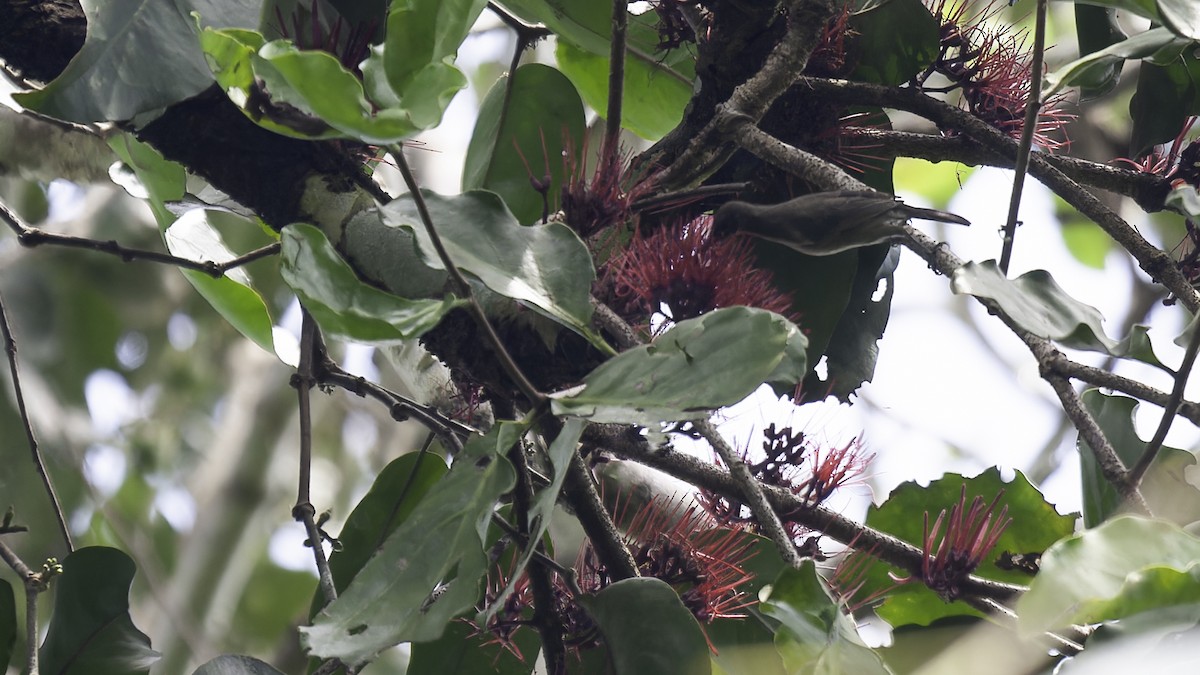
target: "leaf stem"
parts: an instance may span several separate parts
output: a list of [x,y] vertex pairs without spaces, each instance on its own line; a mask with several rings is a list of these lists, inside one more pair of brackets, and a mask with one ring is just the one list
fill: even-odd
[[535,407],[547,400],[546,395],[538,391],[519,368],[503,344],[471,290],[469,283],[451,259],[433,223],[426,203],[414,176],[404,156],[402,146],[396,145],[390,149],[416,206],[424,227],[441,261],[454,283],[460,295],[468,301],[468,310],[484,332],[489,343],[494,349],[502,367],[527,399]]

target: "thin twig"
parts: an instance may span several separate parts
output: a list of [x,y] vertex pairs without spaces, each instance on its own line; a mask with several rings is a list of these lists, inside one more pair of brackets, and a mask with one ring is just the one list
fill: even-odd
[[774,543],[782,558],[792,568],[799,569],[804,562],[790,535],[783,526],[782,522],[763,491],[762,485],[753,475],[743,460],[721,435],[714,425],[708,420],[701,420],[693,423],[697,430],[708,442],[726,466],[738,487],[738,498],[745,501],[758,525]]
[[168,265],[200,272],[215,278],[220,278],[230,270],[278,253],[282,247],[278,241],[222,263],[210,261],[197,261],[162,252],[127,247],[114,240],[102,240],[52,233],[28,226],[8,207],[0,201],[0,218],[16,233],[18,242],[24,247],[33,248],[44,245],[90,250],[118,257],[125,262],[142,261]]
[[[543,656],[548,672],[557,675],[566,673],[566,650],[564,642],[564,627],[558,610],[551,578],[544,567],[534,566],[525,570],[530,582],[534,606],[533,620],[541,640]],[[512,494],[512,505],[522,548],[540,548],[542,543],[531,538],[531,525],[529,514],[534,497],[534,491],[523,444],[519,439],[508,452],[508,456],[516,472],[517,481]],[[501,416],[511,417],[515,411],[500,409]]]
[[[1012,158],[989,149],[965,136],[946,136],[939,134],[864,128],[848,128],[847,134],[870,145],[872,154],[884,159],[903,157],[923,159],[933,162],[951,161],[976,166],[992,166],[1000,168],[1015,168],[1015,162]],[[1159,175],[1063,155],[1041,153],[1037,156],[1048,165],[1056,168],[1075,182],[1132,198],[1147,210],[1161,210],[1163,198],[1170,189],[1170,181]],[[1031,175],[1038,177],[1037,168],[1032,166]]]
[[627,0],[612,0],[611,38],[606,127],[601,153],[601,157],[612,158],[618,156],[623,104],[623,86],[624,80],[628,15]]
[[312,447],[311,392],[317,381],[312,371],[318,347],[317,323],[305,309],[302,319],[299,366],[292,382],[297,391],[300,429],[299,446],[299,472],[297,500],[292,512],[294,518],[303,523],[312,549],[319,577],[319,584],[326,604],[333,602],[338,596],[324,550],[324,537],[315,521],[316,511],[310,498]]
[[29,675],[38,675],[38,636],[37,601],[40,594],[45,588],[45,582],[38,573],[33,572],[4,541],[0,539],[0,557],[22,580],[26,593],[26,618],[25,629],[26,651],[26,665],[23,672]]
[[28,411],[21,384],[17,359],[17,346],[9,324],[2,294],[0,297],[0,331],[2,331],[16,403],[30,452],[32,462],[51,504],[59,531],[69,554],[73,550],[73,543],[61,503],[41,457],[39,446]]
[[397,422],[411,418],[416,420],[436,434],[446,449],[455,455],[461,452],[463,445],[463,439],[480,432],[472,427],[442,414],[435,407],[421,404],[361,377],[348,373],[329,358],[325,358],[319,365],[316,374],[318,384],[336,386],[360,397],[369,397],[387,406],[390,414]]
[[[1097,224],[1134,258],[1151,279],[1165,287],[1175,295],[1183,306],[1193,313],[1200,313],[1200,293],[1182,273],[1171,255],[1152,245],[1133,227],[1096,197],[1043,158],[1040,153],[1031,153],[1030,158],[1030,172],[1073,207]],[[988,150],[1008,159],[1015,159],[1016,143],[1005,134],[965,111],[917,91],[856,82],[802,77],[797,82],[811,89],[815,95],[832,97],[844,102],[885,106],[900,109],[920,115],[947,129],[953,129],[968,136]]]
[[1180,366],[1176,374],[1173,388],[1164,408],[1163,415],[1153,437],[1147,444],[1142,454],[1124,479],[1130,486],[1137,487],[1160,450],[1183,399],[1184,390],[1200,349],[1200,328],[1193,331]]
[[1030,71],[1030,89],[1026,105],[1024,124],[1017,151],[1014,180],[1004,232],[1001,254],[998,265],[1002,273],[1007,275],[1015,242],[1015,235],[1018,224],[1020,204],[1037,122],[1042,103],[1040,99],[1046,27],[1047,0],[1037,0],[1036,19]]
[[437,253],[440,260],[453,281],[460,295],[468,301],[468,310],[484,332],[502,367],[528,401],[535,406],[540,405],[547,400],[546,394],[540,393],[519,368],[503,344],[471,290],[469,283],[451,259],[433,223],[423,196],[403,153],[403,148],[398,145],[390,148],[416,206],[426,232]]

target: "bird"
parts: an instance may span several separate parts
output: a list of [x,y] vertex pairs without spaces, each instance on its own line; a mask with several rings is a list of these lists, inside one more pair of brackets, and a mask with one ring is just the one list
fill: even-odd
[[880,192],[847,190],[813,193],[770,206],[734,200],[722,205],[714,214],[712,232],[718,236],[735,231],[778,243],[808,255],[825,256],[894,239],[903,235],[906,221],[913,218],[965,225],[970,225],[968,220],[953,213],[907,205],[895,197]]

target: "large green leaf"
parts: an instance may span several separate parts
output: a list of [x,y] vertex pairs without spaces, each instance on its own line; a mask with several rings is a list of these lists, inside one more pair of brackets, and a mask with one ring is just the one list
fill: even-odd
[[257,26],[259,3],[243,0],[217,2],[206,0],[82,0],[81,5],[87,19],[87,35],[84,45],[61,74],[41,90],[14,95],[21,105],[53,117],[82,123],[109,120],[127,120],[140,113],[155,110],[198,94],[212,83],[213,79],[195,39],[196,24],[188,13],[196,10],[202,24],[208,26]]
[[[931,525],[942,510],[948,511],[959,500],[965,484],[968,508],[975,497],[981,497],[988,503],[1003,491],[995,513],[1006,506],[1012,522],[974,573],[986,578],[1015,583],[1026,583],[1030,579],[1023,572],[1003,570],[994,563],[1003,551],[1018,554],[1042,552],[1054,542],[1074,531],[1074,515],[1060,515],[1022,474],[1018,473],[1012,482],[1002,481],[998,468],[992,468],[972,478],[950,473],[924,487],[914,482],[906,482],[896,488],[882,505],[868,508],[866,524],[876,529],[893,535],[918,547],[923,547],[923,513],[928,513]],[[865,584],[855,597],[862,600],[877,592],[887,591],[886,599],[876,612],[894,627],[912,624],[925,626],[943,617],[968,615],[979,616],[976,611],[960,601],[948,604],[913,577],[910,583],[897,584],[894,577],[907,578],[909,574],[881,562],[874,562],[864,575]],[[944,524],[940,534],[947,532]]]
[[63,573],[54,583],[54,609],[45,640],[39,650],[40,672],[50,675],[130,675],[149,672],[151,666],[160,656],[150,648],[150,639],[134,625],[129,614],[129,591],[136,569],[134,562],[120,550],[104,547],[87,547],[75,551],[62,561]]
[[1159,27],[1148,30],[1104,48],[1099,49],[1061,67],[1046,76],[1045,96],[1052,95],[1066,87],[1077,86],[1096,86],[1099,82],[1111,77],[1111,71],[1118,69],[1125,60],[1149,58],[1161,50],[1181,41],[1166,28]]
[[[387,537],[409,517],[429,492],[446,474],[448,467],[440,456],[427,452],[405,454],[389,463],[376,477],[371,487],[351,512],[338,536],[341,548],[333,551],[329,558],[329,566],[335,589],[342,593]],[[319,589],[312,602],[310,618],[325,604]]]
[[7,669],[11,660],[11,656],[17,633],[17,621],[15,599],[12,586],[7,580],[0,579],[0,669]]
[[529,523],[528,544],[524,547],[513,568],[504,570],[509,579],[505,588],[477,618],[479,624],[484,625],[499,611],[503,609],[503,604],[512,591],[536,550],[536,543],[541,541],[547,530],[570,463],[581,435],[586,425],[582,420],[571,419],[564,422],[562,429],[548,449],[548,456],[553,473],[549,484],[539,490],[530,506],[528,515]]
[[408,300],[379,290],[361,281],[328,241],[319,229],[306,224],[294,224],[285,228],[282,237],[281,274],[326,333],[337,338],[377,345],[393,345],[419,336],[435,326],[445,314],[464,302],[449,296],[442,300]]
[[497,81],[482,103],[465,160],[462,185],[464,190],[486,189],[498,193],[521,224],[532,224],[543,217],[544,197],[531,186],[531,179],[543,180],[548,175],[550,180],[545,196],[553,210],[563,185],[565,168],[582,166],[581,152],[585,123],[583,105],[570,81],[553,68],[540,64],[527,64],[517,69],[511,80],[506,76]]
[[677,324],[650,344],[628,350],[607,361],[584,378],[583,386],[554,394],[552,404],[555,414],[580,416],[596,422],[611,422],[653,425],[660,421],[694,419],[706,416],[711,410],[740,401],[768,380],[797,382],[806,370],[804,355],[805,336],[789,320],[766,310],[738,306],[718,310]]
[[1152,59],[1153,63],[1143,63],[1138,75],[1137,88],[1128,105],[1133,123],[1130,142],[1131,153],[1137,157],[1155,144],[1166,142],[1176,137],[1189,117],[1200,112],[1200,87],[1196,87],[1200,74],[1200,58],[1196,57],[1194,43],[1174,43],[1163,51],[1172,50],[1163,59]]
[[921,0],[891,0],[887,2],[869,3],[866,10],[853,13],[850,18],[848,62],[854,64],[852,79],[892,86],[908,82],[932,63],[939,53],[939,24]]
[[[1115,22],[1115,11],[1109,8],[1080,4],[1076,4],[1074,8],[1076,34],[1078,38],[1080,55],[1082,57],[1107,49],[1119,43],[1128,37]],[[1123,64],[1123,59],[1117,59],[1105,66],[1088,67],[1086,76],[1076,78],[1073,84],[1081,89],[1081,99],[1086,100],[1096,98],[1112,91],[1118,83]]]
[[[168,248],[174,255],[221,262],[237,257],[224,243],[219,233],[210,225],[208,211],[196,210],[178,218],[168,207],[168,203],[181,201],[185,195],[186,172],[179,164],[167,160],[153,148],[127,134],[112,138],[110,145],[132,171],[144,198],[150,205]],[[263,299],[253,288],[245,270],[234,270],[218,279],[193,270],[181,270],[184,276],[210,305],[241,333],[266,350],[274,353],[271,316]],[[173,227],[180,221],[184,221],[178,230]]]
[[449,622],[476,603],[488,563],[483,544],[495,503],[514,483],[514,471],[504,456],[524,429],[512,423],[498,423],[487,436],[472,438],[445,478],[437,483],[430,494],[390,536],[339,597],[319,613],[310,627],[301,627],[302,639],[312,655],[324,658],[338,658],[349,664],[360,664],[386,648],[405,641],[437,640]]
[[1069,348],[1100,352],[1122,358],[1130,358],[1159,367],[1164,367],[1154,353],[1144,326],[1135,326],[1128,337],[1120,341],[1109,338],[1102,328],[1103,318],[1097,310],[1070,297],[1045,270],[1034,270],[1012,280],[1006,278],[993,260],[980,263],[969,262],[955,271],[951,283],[954,292],[993,300],[1024,329],[1042,338],[1053,340]]
[[1173,524],[1126,515],[1117,517],[1099,526],[1063,540],[1046,551],[1041,561],[1041,570],[1017,605],[1022,630],[1032,632],[1117,619],[1152,609],[1200,602],[1200,540]]
[[890,673],[881,658],[862,642],[854,622],[831,597],[812,560],[806,560],[799,569],[785,569],[775,580],[759,607],[764,614],[778,621],[780,625],[776,631],[775,644],[789,673],[839,674],[852,673],[864,675]]
[[708,675],[711,671],[705,637],[695,618],[683,604],[675,590],[659,579],[643,577],[623,580],[605,588],[594,596],[580,598],[579,602],[596,623],[603,635],[614,675],[644,675],[650,673],[670,673],[680,675]]
[[207,662],[194,671],[193,675],[284,675],[280,671],[262,661],[251,657],[227,654],[218,657]]
[[[693,86],[689,80],[681,78],[677,72],[662,67],[658,63],[636,58],[626,60],[623,82],[621,123],[623,127],[650,141],[658,140],[677,126],[682,119],[684,109],[693,95]],[[558,65],[591,107],[602,116],[607,116],[610,61],[608,55],[599,55],[574,45],[568,41],[559,41],[555,53]]]
[[[1200,520],[1200,491],[1185,479],[1186,472],[1197,463],[1193,453],[1174,448],[1162,447],[1143,479],[1142,492],[1155,516],[1183,524]],[[1139,402],[1131,397],[1105,394],[1095,389],[1089,389],[1081,395],[1086,408],[1091,413],[1125,465],[1132,466],[1139,460],[1147,443],[1138,437],[1133,421]],[[1117,512],[1124,502],[1119,494],[1103,475],[1090,447],[1080,438],[1077,443],[1081,461],[1084,527],[1094,527]]]
[[[495,193],[474,190],[451,198],[422,190],[434,226],[454,266],[476,277],[492,291],[527,304],[602,346],[590,327],[592,310],[588,295],[595,276],[590,255],[585,245],[571,229],[561,223],[522,227]],[[383,218],[389,225],[411,227],[426,264],[437,269],[444,269],[410,195],[406,195],[383,206]]]

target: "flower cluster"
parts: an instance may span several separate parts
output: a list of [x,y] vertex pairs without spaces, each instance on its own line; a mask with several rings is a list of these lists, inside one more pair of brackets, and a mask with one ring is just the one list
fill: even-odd
[[[1013,138],[1019,138],[1022,134],[1026,109],[1029,104],[1032,87],[1032,55],[1023,32],[1013,32],[1011,26],[990,26],[986,21],[997,13],[1002,5],[992,0],[974,15],[966,16],[969,3],[950,0],[930,0],[930,10],[940,24],[938,57],[927,70],[916,78],[916,84],[927,91],[961,90],[964,103],[972,114]],[[1033,135],[1035,144],[1050,152],[1066,148],[1070,143],[1061,132],[1076,116],[1064,111],[1065,94],[1057,94],[1042,102]],[[935,72],[950,81],[948,85],[935,88],[927,83]]]
[[675,322],[695,317],[718,308],[740,305],[762,308],[785,315],[791,314],[792,298],[775,287],[770,273],[755,266],[751,240],[744,238],[714,239],[711,235],[712,216],[705,216],[665,226],[648,236],[636,231],[627,247],[606,265],[606,284],[611,291],[615,305],[640,318],[646,318],[660,311]]
[[[931,529],[929,525],[929,513],[924,515],[923,542],[923,561],[919,580],[949,603],[961,596],[963,583],[994,547],[1012,519],[1007,516],[1008,506],[1003,506],[997,514],[995,510],[1002,495],[1002,490],[989,504],[976,495],[968,508],[966,500],[966,488],[964,484],[958,503],[951,507],[948,517],[945,510],[940,512]],[[944,535],[940,536],[943,522],[947,524]]]
[[[737,530],[725,529],[696,506],[685,506],[683,502],[656,498],[635,514],[626,530],[625,542],[642,576],[657,578],[672,586],[678,592],[682,602],[703,625],[719,618],[742,617],[739,612],[754,601],[742,593],[739,588],[752,578],[742,567],[751,555],[752,540]],[[554,610],[564,628],[564,644],[576,653],[601,644],[601,637],[596,626],[576,600],[579,594],[595,594],[612,583],[614,579],[589,543],[585,543],[575,563],[575,579],[569,580],[553,574]],[[529,577],[523,574],[501,609],[485,628],[494,640],[522,658],[513,638],[520,628],[530,623],[528,617],[534,609]],[[493,602],[504,585],[503,575],[498,575],[497,583],[490,583],[484,601]]]
[[[742,457],[755,478],[767,485],[784,489],[801,498],[806,507],[812,507],[822,503],[837,489],[850,483],[862,475],[873,456],[865,454],[861,441],[855,438],[840,447],[824,448],[810,439],[802,432],[786,427],[778,429],[772,423],[763,432],[762,450],[765,456],[761,461],[749,460],[747,450],[742,452]],[[742,502],[702,490],[698,499],[718,522],[732,526],[747,527],[754,524],[747,507]],[[807,532],[807,528],[788,518],[797,512],[779,514],[785,525],[798,542]]]

